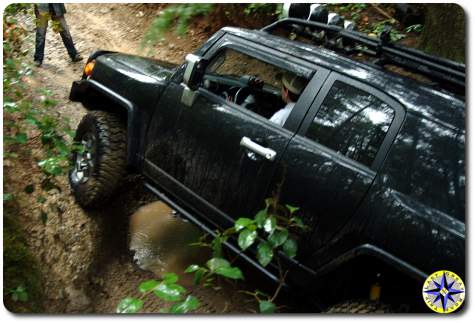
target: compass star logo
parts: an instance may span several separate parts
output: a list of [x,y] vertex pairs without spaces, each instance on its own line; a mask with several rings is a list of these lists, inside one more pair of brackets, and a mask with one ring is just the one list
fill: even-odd
[[426,304],[434,311],[438,313],[451,313],[461,306],[465,298],[465,287],[460,277],[454,273],[446,270],[442,270],[434,273],[427,278],[423,286],[423,297]]

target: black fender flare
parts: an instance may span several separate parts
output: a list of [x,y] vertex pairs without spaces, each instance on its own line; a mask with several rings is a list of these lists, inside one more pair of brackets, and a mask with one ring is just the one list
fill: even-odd
[[138,141],[139,135],[138,118],[136,105],[129,100],[97,81],[90,79],[81,79],[83,80],[73,82],[69,98],[72,101],[82,102],[88,90],[91,88],[102,94],[115,103],[126,110],[127,114],[127,166],[137,166],[139,158],[138,154],[139,140]]

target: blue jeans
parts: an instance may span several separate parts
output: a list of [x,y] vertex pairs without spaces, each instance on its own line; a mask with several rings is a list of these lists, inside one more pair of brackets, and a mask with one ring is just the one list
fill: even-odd
[[35,49],[34,60],[37,61],[42,62],[44,58],[44,52],[48,22],[51,19],[53,22],[53,28],[58,30],[69,55],[72,59],[78,54],[73,42],[72,37],[70,33],[64,16],[57,16],[51,15],[51,13],[39,11],[35,7],[36,23],[36,36]]

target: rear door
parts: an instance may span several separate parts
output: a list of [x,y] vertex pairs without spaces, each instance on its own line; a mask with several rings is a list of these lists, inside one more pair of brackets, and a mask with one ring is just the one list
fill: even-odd
[[304,247],[300,253],[309,256],[331,238],[346,222],[355,211],[371,185],[381,164],[384,159],[404,117],[404,110],[399,104],[387,96],[371,87],[333,72],[329,77],[309,111],[298,132],[289,144],[283,158],[279,160],[278,171],[273,183],[282,182],[281,202],[301,207],[304,222],[312,229],[303,238],[306,242],[298,244]]
[[[180,103],[183,84],[172,84],[159,103],[148,133],[148,140],[145,158],[145,172],[162,186],[190,207],[203,214],[216,225],[223,227],[231,225],[232,219],[241,216],[251,216],[264,200],[277,163],[282,155],[328,74],[323,68],[317,71],[295,58],[283,55],[277,51],[251,43],[245,42],[234,36],[226,36],[204,57],[212,62],[224,51],[230,50],[240,55],[227,55],[233,59],[227,63],[234,72],[228,74],[239,78],[245,74],[258,75],[271,88],[274,69],[283,69],[309,79],[309,83],[297,102],[287,124],[282,127],[270,122],[267,115],[256,113],[269,103],[258,99],[249,110],[234,103],[216,87],[204,82],[202,87],[197,90],[195,99],[191,107]],[[250,143],[275,152],[275,158],[266,159],[244,145]],[[161,113],[165,109],[176,109],[172,123],[166,120],[166,116],[171,114]],[[213,80],[222,75],[211,69],[205,75],[205,79]],[[276,86],[275,90],[279,97],[280,88]],[[260,70],[263,65],[270,70]]]

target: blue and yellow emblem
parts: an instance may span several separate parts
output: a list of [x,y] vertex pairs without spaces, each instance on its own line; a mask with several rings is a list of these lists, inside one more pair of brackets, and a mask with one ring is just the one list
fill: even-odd
[[438,313],[447,314],[456,310],[463,304],[465,297],[465,287],[461,278],[453,272],[445,270],[441,270],[433,273],[426,280],[423,286],[423,299],[429,308]]

